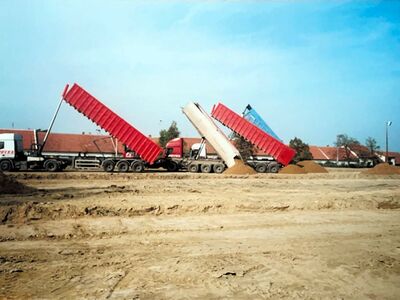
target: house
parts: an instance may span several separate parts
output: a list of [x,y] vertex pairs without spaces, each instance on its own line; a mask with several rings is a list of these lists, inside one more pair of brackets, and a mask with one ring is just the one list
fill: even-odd
[[393,165],[400,166],[400,153],[398,152],[388,152],[388,160],[386,157],[386,152],[382,151],[377,151],[376,154],[382,162],[388,162]]
[[[124,149],[122,144],[120,144],[109,136],[105,135],[79,134],[51,133],[43,150],[43,153],[47,155],[59,155],[72,156],[83,155],[106,156],[111,156],[122,153]],[[0,129],[0,133],[13,133],[21,135],[23,138],[23,145],[24,151],[28,151],[32,149],[33,144],[35,143],[34,130],[16,129]],[[44,140],[45,132],[39,132],[38,135],[39,143]]]
[[371,154],[370,150],[365,146],[357,144],[354,144],[346,148],[344,146],[338,147],[327,146],[323,147],[317,146],[309,146],[314,161],[322,165],[343,166],[366,167],[375,165],[378,163],[384,161],[375,153]]

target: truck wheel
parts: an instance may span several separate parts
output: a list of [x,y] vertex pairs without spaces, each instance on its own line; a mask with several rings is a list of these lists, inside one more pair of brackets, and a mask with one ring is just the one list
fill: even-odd
[[129,162],[125,160],[122,160],[117,163],[116,167],[119,172],[128,172],[130,167]]
[[133,163],[131,167],[133,172],[139,173],[144,171],[145,168],[143,163],[141,161],[137,161]]
[[0,162],[0,170],[3,171],[11,171],[12,169],[12,163],[8,160],[4,160]]
[[267,169],[267,168],[265,164],[257,164],[255,170],[257,171],[255,172],[261,173],[265,173]]
[[221,164],[216,164],[212,166],[214,167],[213,168],[214,172],[219,174],[223,172],[225,169],[225,165]]
[[57,160],[51,159],[49,160],[48,160],[44,163],[44,167],[46,171],[51,172],[55,172],[59,170],[59,164]]
[[189,165],[188,168],[189,172],[193,173],[197,173],[199,169],[199,168],[198,164],[193,163]]
[[114,161],[110,160],[105,160],[102,164],[103,170],[107,172],[113,172],[115,165]]
[[202,164],[200,168],[202,173],[210,173],[212,169],[212,166],[209,164]]
[[269,165],[268,168],[268,172],[271,173],[278,173],[279,169],[279,165],[275,163],[273,163]]
[[173,161],[169,161],[169,163],[168,161],[166,167],[169,172],[174,172],[178,171],[179,167],[178,169],[178,165],[177,163]]

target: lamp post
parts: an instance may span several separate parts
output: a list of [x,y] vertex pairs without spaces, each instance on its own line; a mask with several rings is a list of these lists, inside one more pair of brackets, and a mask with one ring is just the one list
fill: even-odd
[[386,124],[386,157],[385,162],[389,163],[387,162],[389,162],[388,153],[388,131],[389,125],[390,127],[392,123],[391,121],[387,121]]

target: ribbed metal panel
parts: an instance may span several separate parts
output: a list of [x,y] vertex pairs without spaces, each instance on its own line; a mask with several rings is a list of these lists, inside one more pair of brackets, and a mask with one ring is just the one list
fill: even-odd
[[277,136],[277,135],[253,108],[249,105],[248,105],[245,110],[243,114],[244,118],[264,131],[276,139],[280,141],[282,140]]
[[78,111],[84,115],[93,122],[106,131],[112,136],[117,139],[139,155],[142,159],[151,164],[155,161],[162,151],[162,148],[159,146],[149,138],[144,135],[123,119],[116,114],[77,84],[74,84],[70,89],[66,89],[63,94],[64,100]]
[[292,160],[295,155],[295,151],[281,142],[271,136],[262,130],[221,103],[219,103],[213,107],[211,116],[236,133],[244,138],[269,155],[270,155],[283,165],[287,165]]

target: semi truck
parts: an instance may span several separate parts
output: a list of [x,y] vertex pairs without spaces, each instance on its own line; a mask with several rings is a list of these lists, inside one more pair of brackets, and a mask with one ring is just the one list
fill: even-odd
[[[227,137],[218,127],[211,118],[198,103],[190,102],[181,110],[199,133],[202,139],[197,147],[191,149],[190,156],[182,161],[180,165],[186,168],[190,172],[194,172],[211,173],[209,172],[222,173],[227,167],[231,167],[235,165],[235,159],[241,159],[239,151],[234,147]],[[183,146],[183,140],[176,140],[167,144],[167,149],[172,149],[168,152],[173,153],[182,152]],[[207,156],[205,151],[206,141],[212,145],[220,158],[211,158]],[[176,146],[173,148],[170,146]]]
[[257,159],[249,160],[246,162],[258,172],[268,172],[277,173],[280,167],[288,165],[295,155],[295,151],[294,150],[277,139],[273,137],[258,127],[223,104],[219,103],[213,106],[211,114],[212,117],[231,130],[237,135],[242,137],[256,147],[273,158],[273,159],[259,160]]
[[[168,156],[161,147],[148,137],[143,134],[78,85],[74,84],[71,88],[67,84],[63,91],[61,100],[58,105],[56,111],[46,132],[44,139],[40,142],[35,130],[35,142],[29,151],[24,152],[22,145],[22,137],[17,134],[0,134],[0,170],[3,171],[41,169],[52,172],[62,170],[69,166],[78,169],[96,169],[101,168],[105,171],[110,172],[114,171],[125,172],[131,171],[136,172],[141,172],[147,167],[159,168],[163,167],[171,171],[175,171],[179,169],[178,164],[173,160],[168,158]],[[70,105],[104,130],[124,144],[126,150],[122,157],[114,157],[74,156],[45,155],[43,151],[61,106],[64,101]]]
[[[223,172],[225,168],[234,166],[237,159],[242,159],[239,151],[213,121],[213,120],[198,103],[191,102],[181,110],[186,116],[196,129],[202,138],[200,145],[195,145],[191,149],[189,156],[185,163],[180,163],[180,165],[186,166],[190,172],[197,172],[199,171],[208,173],[212,170],[217,173]],[[242,136],[252,144],[266,152],[269,156],[259,157],[257,156],[251,157],[244,162],[252,167],[258,172],[269,172],[274,173],[278,172],[281,166],[289,163],[295,154],[294,150],[272,137],[244,118],[240,116],[222,104],[219,104],[213,107],[212,116],[229,128],[236,134]],[[183,158],[184,139],[178,138],[166,144],[170,154],[176,159]],[[215,149],[219,157],[208,157],[205,146],[205,140]]]

